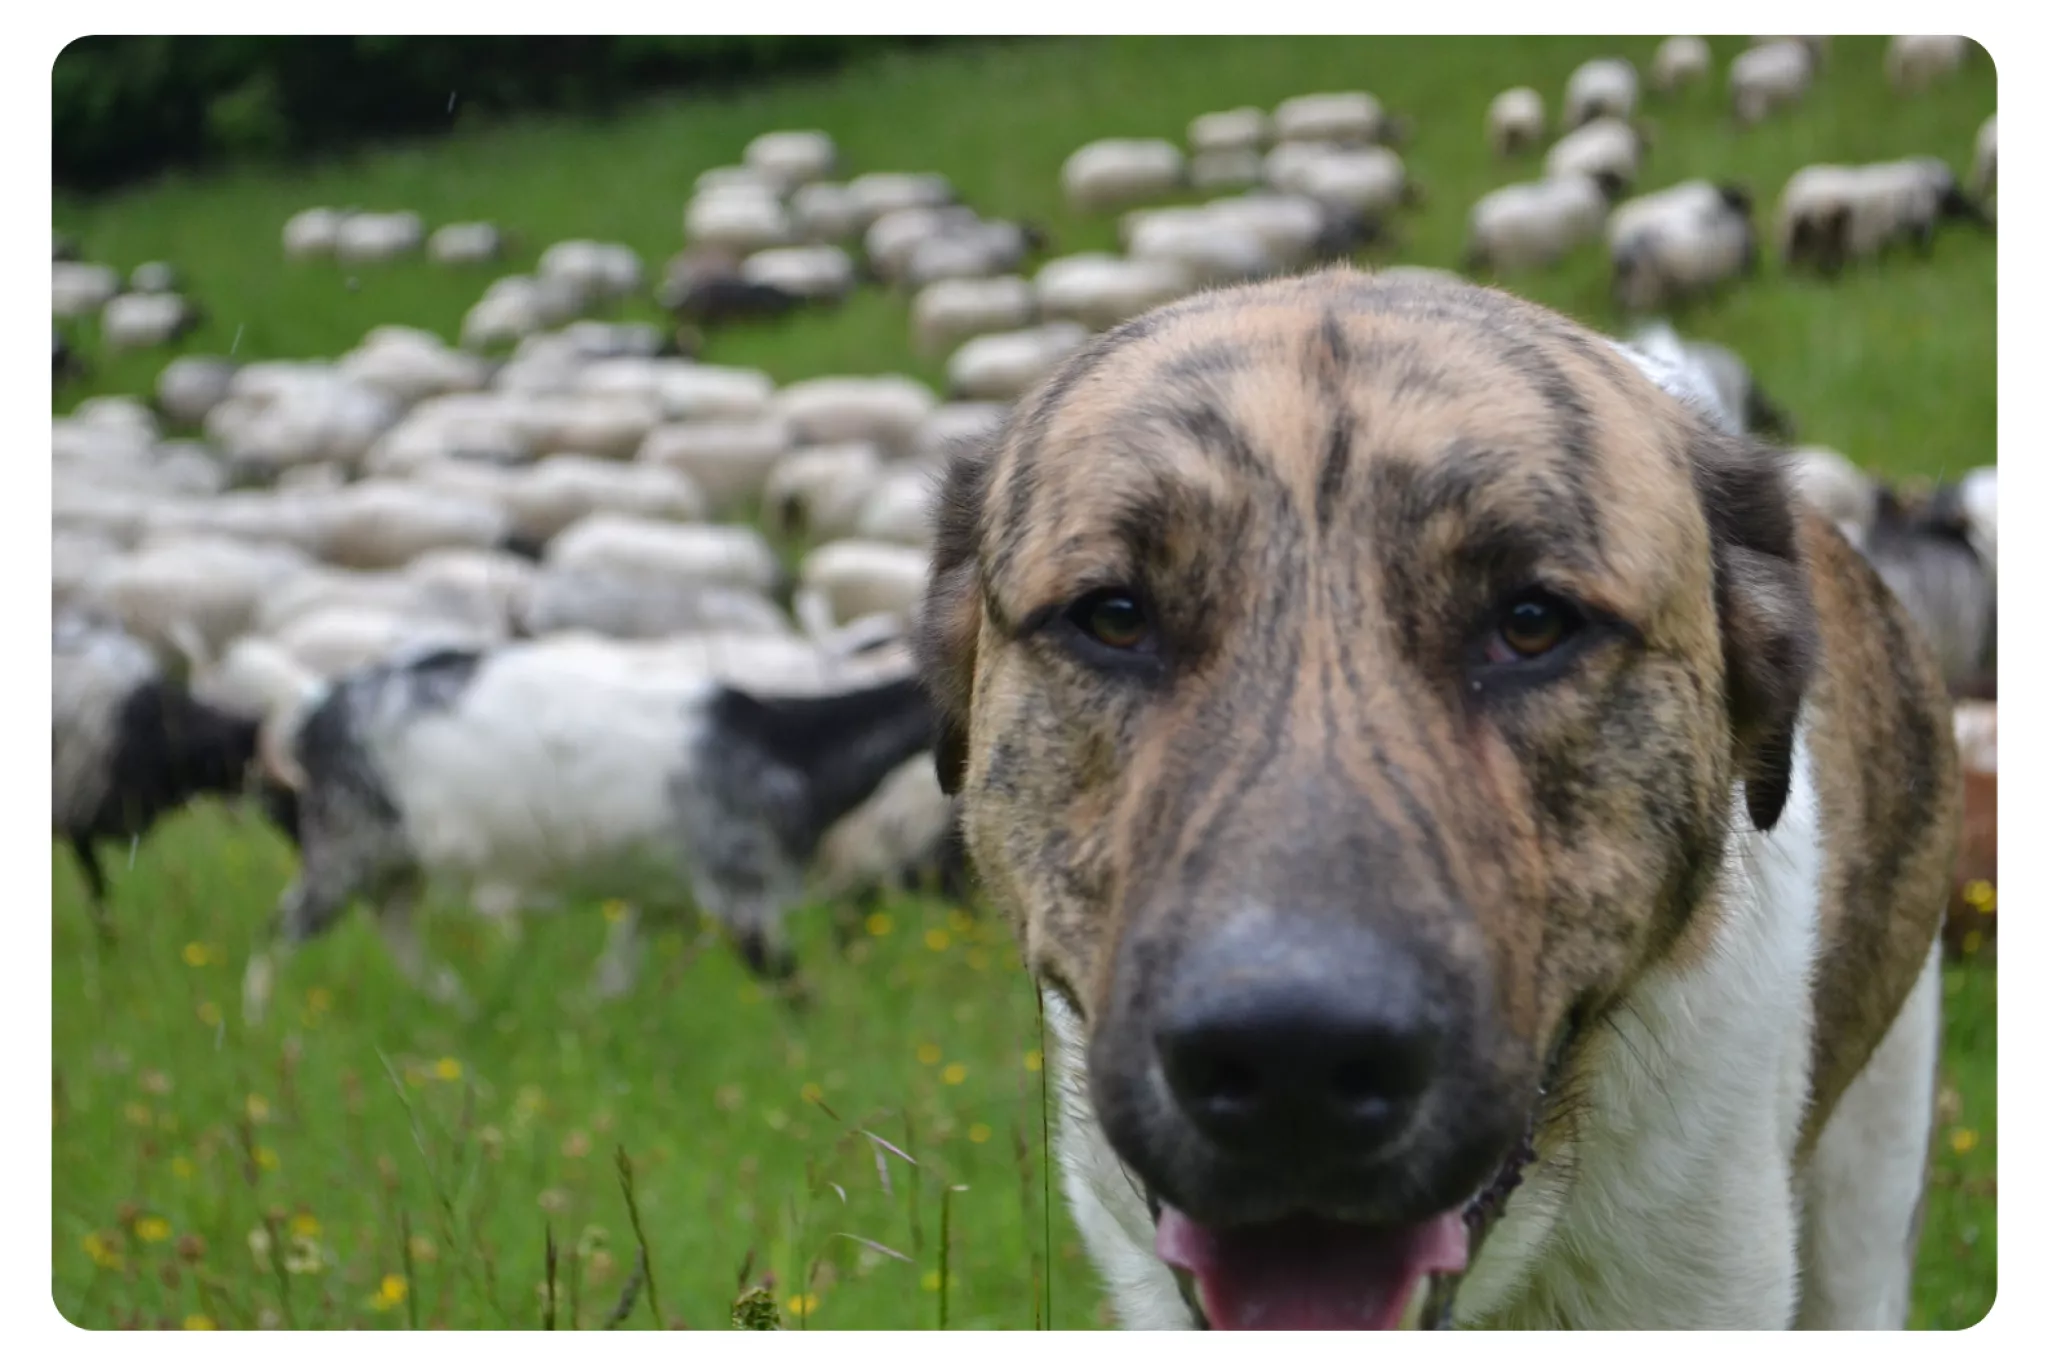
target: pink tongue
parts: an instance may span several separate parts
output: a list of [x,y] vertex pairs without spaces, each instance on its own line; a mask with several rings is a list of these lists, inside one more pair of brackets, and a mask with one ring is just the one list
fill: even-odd
[[1338,1223],[1307,1218],[1221,1232],[1199,1226],[1169,1206],[1162,1209],[1156,1228],[1156,1251],[1169,1266],[1191,1273],[1199,1284],[1202,1306],[1212,1328],[1227,1330],[1349,1330],[1397,1328],[1424,1274],[1463,1271],[1467,1265],[1468,1239],[1462,1216],[1455,1210],[1404,1231],[1371,1231]]

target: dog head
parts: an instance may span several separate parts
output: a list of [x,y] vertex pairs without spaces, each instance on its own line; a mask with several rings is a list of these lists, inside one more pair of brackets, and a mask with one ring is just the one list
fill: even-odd
[[942,716],[936,755],[983,885],[1016,923],[1030,967],[1080,1020],[1090,1096],[1112,1146],[1156,1202],[1162,1256],[1194,1273],[1214,1324],[1277,1321],[1263,1283],[1281,1273],[1307,1320],[1384,1324],[1403,1315],[1421,1273],[1464,1265],[1461,1214],[1523,1143],[1558,1045],[1712,911],[1714,878],[1742,784],[1749,819],[1768,829],[1786,799],[1794,728],[1811,655],[1810,607],[1787,487],[1774,458],[1664,394],[1608,342],[1547,311],[1480,286],[1335,271],[1196,295],[1105,333],[1040,386],[987,448],[955,454],[944,488],[917,652]]

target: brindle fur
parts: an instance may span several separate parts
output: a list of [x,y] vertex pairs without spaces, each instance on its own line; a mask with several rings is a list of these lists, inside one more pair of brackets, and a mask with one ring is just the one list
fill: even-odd
[[[1935,934],[1960,810],[1945,694],[1928,652],[1878,578],[1820,517],[1798,513],[1773,453],[1719,431],[1655,387],[1599,338],[1558,315],[1489,288],[1336,270],[1197,295],[1106,332],[1041,385],[988,446],[954,454],[939,511],[933,573],[916,645],[942,716],[938,758],[981,879],[1017,927],[1030,968],[1084,1020],[1091,1092],[1106,1130],[1147,1183],[1193,1215],[1248,1221],[1273,1213],[1270,1169],[1257,1187],[1176,1128],[1154,1081],[1147,1018],[1186,945],[1225,933],[1245,951],[1286,955],[1356,925],[1402,944],[1449,1021],[1440,1081],[1371,1193],[1331,1209],[1369,1220],[1425,1216],[1474,1191],[1520,1133],[1548,1046],[1575,1019],[1584,1038],[1650,968],[1704,961],[1714,942],[1720,869],[1738,780],[1751,821],[1768,830],[1785,803],[1801,703],[1815,762],[1828,856],[1812,1084],[1801,1159],[1913,986]],[[1581,646],[1520,676],[1475,665],[1491,609],[1534,581],[1566,592],[1595,613]],[[1109,586],[1132,590],[1154,620],[1156,652],[1104,658],[1060,622],[1076,598]]]

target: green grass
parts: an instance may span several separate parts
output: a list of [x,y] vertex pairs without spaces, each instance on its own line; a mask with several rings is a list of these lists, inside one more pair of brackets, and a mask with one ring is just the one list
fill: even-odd
[[[837,958],[818,913],[803,917],[799,947],[817,970],[817,1008],[796,1018],[762,997],[725,952],[665,934],[632,998],[596,1011],[574,1001],[603,935],[594,913],[535,921],[517,945],[456,914],[436,919],[431,936],[486,1006],[466,1025],[412,996],[358,915],[289,966],[267,1026],[244,1032],[236,1001],[247,948],[291,871],[287,851],[265,832],[208,810],[174,819],[116,873],[120,946],[97,950],[68,859],[54,877],[54,1298],[68,1318],[93,1326],[184,1322],[483,1327],[540,1324],[548,1228],[558,1247],[558,1324],[596,1327],[610,1314],[634,1265],[634,1238],[612,1151],[629,1152],[662,1312],[695,1328],[723,1327],[742,1276],[772,1274],[778,1303],[810,1295],[815,1328],[926,1328],[945,1315],[952,1328],[1097,1325],[1100,1296],[1044,1167],[1034,1000],[1006,932],[915,901],[887,906],[888,929]],[[107,200],[57,202],[55,224],[108,264],[174,260],[213,320],[179,349],[255,358],[335,354],[384,321],[430,326],[448,336],[494,272],[286,264],[277,241],[285,217],[314,203],[416,208],[432,223],[487,216],[524,235],[523,269],[550,240],[586,235],[631,242],[655,267],[680,245],[681,207],[693,178],[772,125],[830,128],[853,169],[942,169],[979,208],[1044,222],[1062,251],[1111,247],[1115,226],[1065,213],[1056,190],[1061,159],[1094,135],[1178,135],[1202,110],[1364,85],[1415,121],[1408,161],[1429,197],[1379,259],[1453,265],[1468,205],[1489,186],[1534,174],[1534,161],[1497,165],[1483,149],[1483,106],[1500,87],[1533,82],[1552,103],[1580,59],[1614,50],[1647,62],[1653,39],[1169,39],[1056,40],[876,58],[828,78],[709,103],[674,100],[613,121],[455,129],[448,138],[314,167],[169,180]],[[1772,261],[1744,288],[1679,315],[1681,328],[1735,346],[1812,439],[1898,475],[1950,472],[1994,457],[1994,252],[1989,238],[1958,228],[1925,260],[1903,257],[1826,284],[1783,277]],[[1644,110],[1658,124],[1648,186],[1700,174],[1745,178],[1766,207],[1798,164],[1933,152],[1962,167],[1996,92],[1988,62],[1911,102],[1883,89],[1879,40],[1843,38],[1806,106],[1748,133],[1729,126],[1721,86]],[[1913,1323],[1954,1329],[1980,1320],[1995,1292],[1995,971],[1970,963],[1950,968],[1942,1123]],[[939,372],[909,353],[906,300],[869,293],[836,312],[720,334],[707,358],[766,367],[780,382],[828,372]],[[1598,325],[1612,326],[1601,255],[1596,248],[1513,287]],[[78,332],[96,375],[56,395],[59,410],[91,392],[148,392],[166,355],[100,356],[87,325]],[[255,1258],[251,1231],[316,1221],[319,1263]],[[388,1274],[412,1284],[403,1302],[376,1296]],[[643,1291],[625,1327],[650,1323]]]

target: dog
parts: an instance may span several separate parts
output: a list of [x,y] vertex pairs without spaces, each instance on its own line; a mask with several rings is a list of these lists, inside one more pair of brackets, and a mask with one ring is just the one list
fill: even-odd
[[1065,1192],[1120,1321],[1132,1328],[1836,1328],[1904,1325],[1933,1120],[1940,1019],[1939,927],[1956,853],[1960,781],[1946,695],[1928,648],[1868,563],[1792,494],[1776,453],[1741,436],[1694,384],[1548,310],[1474,284],[1334,270],[1198,293],[1104,332],[1040,384],[989,443],[949,454],[915,649],[940,716],[935,754],[984,893],[1011,918],[1045,1001]]

